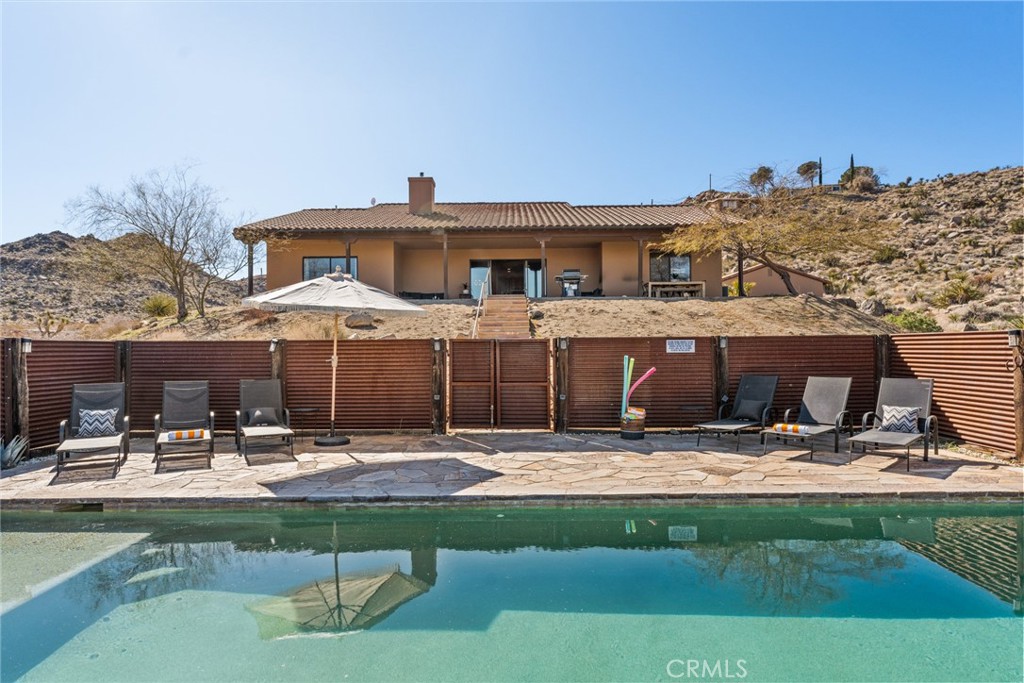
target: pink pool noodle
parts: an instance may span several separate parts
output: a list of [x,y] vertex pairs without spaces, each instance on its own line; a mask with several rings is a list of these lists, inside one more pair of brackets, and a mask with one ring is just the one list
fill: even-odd
[[632,394],[640,384],[653,375],[657,368],[652,367],[637,380],[632,386],[629,390],[627,396],[627,405]]

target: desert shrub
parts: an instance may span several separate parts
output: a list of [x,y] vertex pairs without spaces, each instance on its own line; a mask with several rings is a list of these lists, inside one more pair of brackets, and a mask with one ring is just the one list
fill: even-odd
[[142,309],[149,317],[163,317],[175,314],[177,311],[177,304],[175,298],[166,294],[157,294],[147,298],[142,304]]
[[912,332],[940,332],[942,329],[933,317],[925,313],[914,311],[905,311],[898,314],[889,314],[884,317],[885,321],[905,331]]
[[963,221],[963,225],[967,227],[976,228],[985,227],[985,221],[982,217],[977,214],[972,213],[965,217]]
[[830,254],[822,257],[822,265],[826,267],[833,268],[842,265],[842,260],[838,255],[834,254]]
[[977,209],[983,207],[985,203],[980,197],[972,196],[961,201],[961,209],[968,210]]
[[1006,319],[1007,329],[1024,329],[1024,315],[1018,315]]
[[911,222],[916,223],[921,223],[930,213],[927,209],[919,207],[915,207],[908,212],[908,216]]
[[878,189],[879,183],[878,176],[873,174],[861,174],[854,177],[850,184],[850,189],[855,192],[860,193],[871,193]]
[[[738,281],[734,281],[728,285],[728,296],[734,297],[739,296],[739,290]],[[754,287],[755,287],[756,283],[750,282],[744,282],[744,291],[748,296]]]
[[918,274],[925,274],[927,271],[927,262],[923,259],[919,258],[915,260],[915,272]]
[[876,263],[885,264],[891,263],[897,259],[903,258],[905,255],[903,251],[893,245],[883,245],[873,254],[873,259]]
[[947,306],[967,303],[982,298],[983,294],[980,288],[968,281],[966,274],[962,273],[956,273],[951,278],[948,283],[936,297],[936,302],[942,306]]
[[873,297],[877,295],[877,288],[873,287],[869,287],[864,292],[865,296],[869,297]]
[[1024,234],[1024,217],[1016,217],[1010,221],[1009,226],[1011,234],[1018,235]]

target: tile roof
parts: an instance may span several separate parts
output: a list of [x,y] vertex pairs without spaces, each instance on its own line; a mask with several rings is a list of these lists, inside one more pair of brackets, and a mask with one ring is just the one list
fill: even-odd
[[241,226],[235,231],[279,232],[309,232],[346,230],[417,231],[427,232],[439,229],[454,231],[541,230],[555,229],[646,229],[669,230],[679,226],[701,223],[710,219],[711,215],[703,209],[691,206],[663,205],[575,206],[565,202],[509,202],[505,203],[437,203],[433,214],[417,215],[409,213],[407,204],[393,203],[379,204],[369,208],[307,209]]

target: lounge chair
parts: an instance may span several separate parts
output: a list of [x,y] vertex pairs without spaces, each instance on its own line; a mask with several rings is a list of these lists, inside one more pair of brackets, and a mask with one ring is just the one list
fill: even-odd
[[931,413],[931,403],[933,387],[933,379],[882,378],[875,411],[863,414],[861,432],[849,438],[849,449],[851,462],[855,444],[861,444],[863,453],[867,451],[867,444],[871,443],[876,447],[905,447],[908,472],[910,468],[910,446],[923,438],[923,460],[928,461],[929,443],[933,443],[936,455],[938,451],[937,420]]
[[163,385],[162,412],[154,417],[154,459],[158,473],[163,459],[169,456],[206,454],[208,468],[212,467],[212,460],[214,448],[214,413],[209,410],[209,382],[202,381],[166,381]]
[[724,404],[719,408],[718,419],[712,422],[697,424],[697,446],[700,445],[701,434],[705,431],[715,433],[718,437],[723,433],[734,433],[737,438],[737,450],[739,449],[741,432],[755,429],[764,429],[772,410],[772,404],[778,381],[778,375],[742,375],[728,417],[725,416],[726,408],[730,407],[729,403]]
[[115,453],[113,476],[117,473],[130,452],[129,418],[125,413],[125,385],[121,383],[102,383],[98,384],[73,384],[70,418],[62,421],[59,426],[59,444],[57,448],[57,472],[60,473],[68,460],[77,455],[90,456]]
[[283,404],[280,380],[240,380],[239,392],[240,408],[236,413],[236,449],[245,459],[249,465],[248,450],[250,439],[271,440],[275,443],[283,441],[289,448],[290,455],[294,460],[294,432],[290,428],[289,412]]
[[849,433],[853,434],[852,420],[849,412],[846,408],[852,382],[852,378],[828,377],[812,377],[807,379],[802,400],[795,422],[791,422],[792,408],[785,411],[783,422],[761,431],[764,442],[764,453],[767,453],[768,444],[767,437],[772,436],[786,444],[791,439],[809,440],[810,446],[810,458],[813,459],[815,437],[830,433],[834,433],[834,452],[838,452],[839,444],[839,434],[846,422]]

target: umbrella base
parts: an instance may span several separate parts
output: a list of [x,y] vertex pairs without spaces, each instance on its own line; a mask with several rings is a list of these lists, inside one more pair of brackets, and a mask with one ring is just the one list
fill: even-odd
[[315,437],[314,444],[318,446],[329,447],[333,447],[347,445],[351,442],[348,437],[340,435],[325,435]]

